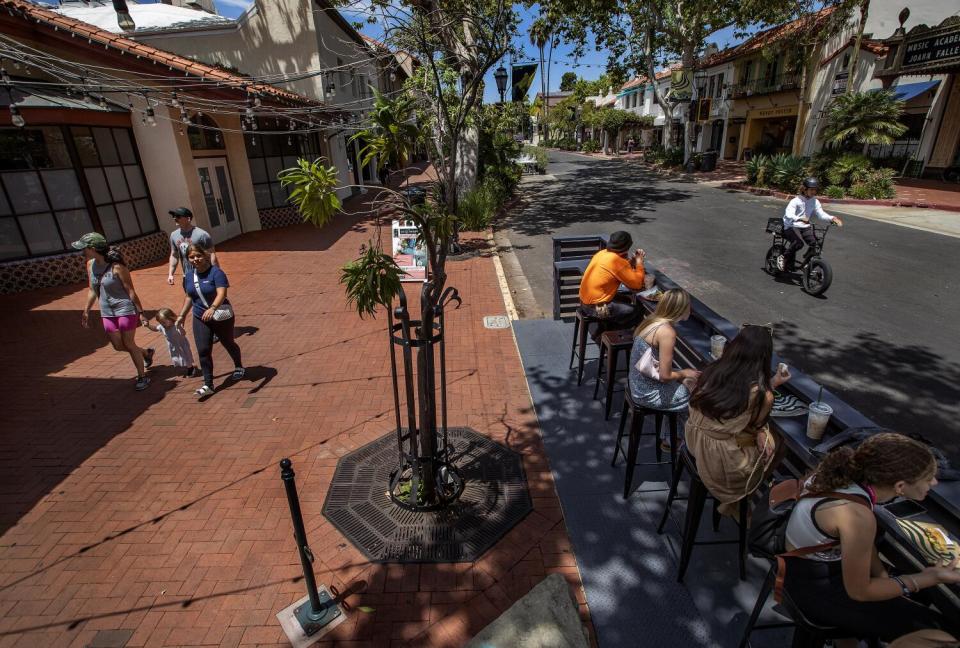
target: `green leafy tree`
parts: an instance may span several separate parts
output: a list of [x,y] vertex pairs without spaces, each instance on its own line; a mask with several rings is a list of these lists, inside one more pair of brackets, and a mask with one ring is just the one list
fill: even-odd
[[[404,193],[383,187],[372,205],[377,217],[376,236],[355,260],[344,267],[341,274],[348,298],[361,316],[372,315],[382,306],[392,313],[394,298],[401,296],[400,273],[391,256],[382,251],[379,218],[386,215],[415,222],[426,253],[427,280],[420,286],[419,309],[420,325],[405,328],[416,341],[416,367],[405,371],[409,433],[406,437],[405,455],[403,472],[411,505],[444,503],[448,485],[437,480],[438,470],[446,459],[439,453],[436,363],[434,333],[438,314],[451,299],[460,300],[448,285],[445,264],[455,244],[454,237],[458,216],[458,196],[471,190],[479,171],[479,132],[485,75],[511,50],[518,20],[512,5],[498,0],[371,0],[370,13],[383,28],[389,49],[406,51],[420,63],[405,87],[405,100],[376,99],[371,117],[362,128],[365,142],[364,160],[406,160],[419,134],[411,126],[415,114],[436,176],[430,199],[420,204]],[[280,173],[285,186],[292,187],[292,200],[308,221],[321,225],[329,222],[340,208],[333,169],[320,160],[312,162],[299,161],[297,167]],[[402,484],[392,492],[402,498]]]
[[353,135],[351,139],[365,143],[361,150],[362,164],[366,165],[375,160],[379,169],[389,164],[395,170],[406,167],[420,138],[420,130],[417,125],[413,102],[410,95],[402,94],[389,98],[374,90],[374,105],[369,115],[367,124]]
[[907,127],[899,121],[903,114],[904,103],[897,100],[893,91],[884,90],[846,94],[836,97],[829,107],[827,118],[827,124],[822,133],[824,140],[829,143],[849,148],[858,144],[864,147],[873,144],[889,144],[907,131]]
[[[709,35],[732,26],[740,32],[759,24],[777,24],[809,13],[820,6],[813,0],[714,0],[710,2],[692,2],[684,0],[546,0],[552,13],[565,16],[568,20],[564,25],[564,36],[580,50],[589,41],[587,33],[593,31],[597,48],[608,50],[610,58],[607,68],[643,74],[653,81],[658,69],[679,58],[683,69],[693,77]],[[678,100],[664,94],[658,84],[653,83],[655,101],[667,115],[672,115]],[[693,122],[687,121],[684,140],[685,160],[690,157],[694,133]],[[813,38],[826,38],[829,30],[810,29]],[[838,0],[836,4],[846,5],[857,0]],[[665,141],[669,129],[664,129]]]
[[562,75],[559,87],[561,91],[573,91],[577,81],[577,75],[573,72],[568,71]]

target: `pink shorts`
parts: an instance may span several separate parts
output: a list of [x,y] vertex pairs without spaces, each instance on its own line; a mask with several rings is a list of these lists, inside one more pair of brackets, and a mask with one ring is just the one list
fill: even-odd
[[132,315],[116,316],[102,316],[103,329],[108,333],[115,332],[122,332],[134,330],[138,327],[139,320],[137,314]]

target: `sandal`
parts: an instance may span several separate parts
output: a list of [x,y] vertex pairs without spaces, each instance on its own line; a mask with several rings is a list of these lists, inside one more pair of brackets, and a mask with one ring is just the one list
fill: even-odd
[[154,358],[155,352],[155,348],[146,348],[143,356],[144,366],[147,370],[152,366]]
[[208,385],[204,385],[200,388],[193,392],[198,399],[202,399],[210,396],[214,394],[214,391],[212,387]]
[[233,380],[239,380],[243,378],[245,374],[245,368],[241,367],[236,367],[233,372],[231,376]]

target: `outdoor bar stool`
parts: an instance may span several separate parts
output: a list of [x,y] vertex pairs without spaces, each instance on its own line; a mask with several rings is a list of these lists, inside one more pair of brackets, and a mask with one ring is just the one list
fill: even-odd
[[[759,592],[757,600],[744,629],[738,648],[748,648],[751,634],[756,630],[795,627],[791,648],[822,648],[825,642],[832,639],[846,638],[849,634],[834,627],[824,626],[814,623],[808,619],[796,605],[785,591],[781,592],[781,602],[774,606],[774,610],[788,619],[787,621],[757,625],[757,621],[775,584],[777,569],[775,561],[769,569]],[[879,644],[877,637],[869,637],[866,644],[871,648],[876,648]]]
[[631,329],[605,331],[601,336],[600,343],[600,352],[597,369],[593,399],[597,398],[601,381],[605,383],[605,420],[609,420],[611,411],[616,377],[621,351],[625,354],[628,362],[633,343],[633,333]]
[[[684,469],[690,474],[690,483],[684,527],[682,532],[680,560],[677,581],[682,582],[695,545],[738,544],[739,576],[740,580],[746,580],[746,543],[747,527],[745,523],[738,523],[738,540],[697,541],[696,536],[703,510],[710,493],[699,476],[695,459],[685,445],[680,451],[678,460],[675,466],[672,482],[663,514],[657,530],[658,534],[662,534],[674,500],[679,499],[677,495],[679,485]],[[743,521],[748,520],[749,506],[749,498],[745,497],[739,501],[739,518]],[[714,499],[713,522],[713,531],[719,531],[720,515],[717,509],[717,503]]]
[[590,338],[589,331],[590,326],[594,324],[599,325],[600,319],[587,313],[581,305],[576,311],[574,333],[571,348],[571,356],[569,368],[573,369],[574,359],[578,360],[577,386],[581,386],[585,359],[587,342],[588,338]]
[[[615,447],[614,456],[610,466],[615,466],[618,455],[623,454],[626,460],[626,473],[623,498],[628,499],[634,471],[636,465],[657,465],[667,463],[662,461],[662,450],[659,437],[662,426],[664,415],[668,418],[669,425],[670,453],[670,463],[672,470],[676,472],[675,468],[678,443],[678,419],[680,412],[661,410],[639,406],[634,402],[628,384],[624,390],[624,400]],[[639,449],[640,438],[644,435],[643,430],[644,419],[648,415],[653,415],[655,419],[655,429],[653,433],[656,457],[656,462],[640,463],[636,462]],[[622,451],[621,443],[625,432],[626,420],[629,414],[631,420],[629,434],[628,448],[626,452]]]

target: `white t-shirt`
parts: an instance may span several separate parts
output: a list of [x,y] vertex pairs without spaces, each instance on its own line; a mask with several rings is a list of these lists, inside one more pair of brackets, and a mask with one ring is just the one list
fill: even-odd
[[797,194],[788,204],[783,215],[784,230],[792,228],[803,229],[810,227],[810,223],[800,219],[804,218],[808,220],[812,216],[823,222],[832,222],[832,217],[825,212],[817,198],[806,198]]

